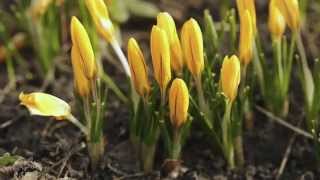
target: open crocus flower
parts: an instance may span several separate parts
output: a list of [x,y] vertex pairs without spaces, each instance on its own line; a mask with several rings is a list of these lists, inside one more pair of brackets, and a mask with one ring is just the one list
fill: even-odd
[[31,93],[29,94],[25,94],[22,92],[19,96],[22,105],[26,106],[31,114],[34,115],[47,116],[51,116],[55,117],[59,120],[63,119],[71,115],[71,109],[69,105],[69,104],[62,100],[61,99],[49,94],[38,92]]
[[81,124],[71,113],[71,109],[68,103],[59,98],[49,94],[39,92],[35,92],[27,94],[24,94],[23,92],[19,94],[19,98],[21,102],[21,104],[27,107],[31,115],[48,116],[52,116],[59,120],[67,119],[69,121],[79,128],[83,133],[87,135],[88,131],[86,127]]

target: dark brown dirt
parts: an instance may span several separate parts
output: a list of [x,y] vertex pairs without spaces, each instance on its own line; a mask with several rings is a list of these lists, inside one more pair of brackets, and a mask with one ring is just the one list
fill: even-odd
[[[37,75],[35,69],[32,77],[28,76],[25,71],[18,68],[16,72],[17,76],[17,87],[6,94],[0,109],[0,153],[8,152],[12,154],[22,156],[25,160],[38,162],[42,167],[41,174],[46,174],[51,177],[69,177],[77,179],[134,179],[138,180],[147,179],[164,179],[160,172],[162,161],[158,158],[155,171],[148,176],[140,172],[128,140],[128,119],[129,115],[128,108],[123,104],[110,92],[108,100],[108,112],[105,116],[106,124],[105,133],[107,144],[104,160],[100,168],[91,170],[88,154],[86,149],[84,136],[73,126],[68,122],[34,116],[30,116],[26,109],[20,106],[17,97],[21,91],[28,92],[41,89],[43,78]],[[254,109],[255,128],[250,132],[244,132],[244,143],[246,162],[244,170],[228,171],[223,157],[213,152],[212,147],[196,124],[193,129],[192,133],[183,150],[182,162],[184,173],[178,178],[184,180],[203,180],[207,179],[220,180],[228,179],[237,180],[247,179],[268,180],[274,179],[290,140],[293,136],[293,132],[271,121],[258,111]],[[317,166],[311,142],[304,137],[298,136],[294,142],[291,151],[282,179],[320,179],[320,171]],[[215,14],[214,19],[220,19],[217,9],[218,3],[203,0],[197,1],[188,0],[181,6],[182,0],[178,2],[172,1],[164,1],[159,4],[161,8],[169,11],[177,20],[180,25],[187,17],[194,16],[199,17],[205,7],[210,7]],[[73,89],[70,70],[65,71],[58,68],[55,81],[51,82],[45,91],[56,95],[73,104]],[[149,30],[155,20],[133,19],[122,26],[125,44],[129,36],[134,36],[143,42],[142,47],[147,48],[149,39]],[[289,122],[296,125],[303,116],[299,95],[293,95],[293,104],[290,110]],[[127,85],[123,75],[106,62],[107,71],[119,84],[122,89],[126,89]],[[7,80],[6,65],[2,64],[0,68],[0,86],[5,87]],[[258,10],[266,20],[266,4],[258,2]],[[26,49],[25,51],[30,67],[33,59]],[[69,59],[62,60],[62,64],[70,67]],[[299,84],[294,83],[293,88],[298,89]],[[26,172],[20,172],[17,174],[21,177]],[[161,155],[162,151],[157,153]],[[145,50],[147,58],[147,50]]]

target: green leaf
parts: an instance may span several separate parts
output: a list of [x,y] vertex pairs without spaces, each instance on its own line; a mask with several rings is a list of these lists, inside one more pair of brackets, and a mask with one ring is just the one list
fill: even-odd
[[113,0],[111,4],[112,5],[108,7],[109,9],[111,18],[115,21],[119,23],[123,23],[127,21],[129,19],[130,15],[130,14],[127,7],[126,3],[125,3],[121,0]]
[[125,0],[126,2],[127,7],[130,12],[131,13],[136,16],[150,18],[154,18],[159,13],[159,9],[153,4],[149,2],[147,2],[140,0]]
[[15,163],[17,160],[22,159],[22,157],[14,155],[10,155],[9,153],[7,153],[3,154],[0,158],[0,167],[5,166],[11,165]]

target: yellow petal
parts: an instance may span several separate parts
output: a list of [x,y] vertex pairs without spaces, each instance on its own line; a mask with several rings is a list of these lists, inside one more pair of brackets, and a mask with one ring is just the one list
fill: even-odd
[[276,0],[271,0],[269,6],[269,20],[268,22],[269,30],[271,33],[273,38],[277,40],[281,39],[282,36],[285,30],[286,24],[284,16],[282,14],[279,9],[277,5]]
[[252,24],[253,33],[256,34],[257,29],[256,24],[256,15],[255,4],[255,0],[238,0],[236,1],[239,15],[240,19],[241,22],[246,10],[248,10],[250,12]]
[[240,36],[239,49],[240,59],[242,63],[246,65],[250,62],[252,58],[253,50],[254,36],[252,26],[252,19],[249,11],[247,10],[246,9],[244,16],[243,14],[242,20],[240,24]]
[[115,33],[114,27],[109,17],[107,6],[105,4],[103,0],[85,0],[87,8],[89,9],[90,14],[93,19],[95,26],[99,33],[106,41],[111,42],[115,41],[115,37],[114,33]]
[[278,0],[277,3],[278,6],[286,21],[288,25],[292,31],[298,31],[300,27],[300,14],[299,5],[297,0]]
[[157,26],[153,26],[151,33],[151,39],[150,43],[152,60],[155,78],[161,90],[161,93],[165,93],[165,92],[167,85],[171,79],[170,57],[170,51],[169,44],[168,42],[166,33],[161,29]]
[[71,56],[73,71],[74,79],[74,83],[75,89],[77,92],[81,97],[85,97],[89,95],[90,93],[90,83],[88,79],[87,79],[82,71],[81,66],[81,60],[80,53],[76,51],[78,49],[73,46],[71,52]]
[[77,49],[76,52],[78,52],[80,58],[78,59],[80,62],[82,71],[87,78],[88,79],[92,80],[92,79],[96,78],[97,72],[97,67],[93,51],[90,40],[87,33],[85,29],[81,23],[77,18],[73,16],[71,22],[71,35],[73,47]]
[[222,90],[224,94],[229,101],[233,102],[237,95],[238,88],[240,81],[240,63],[238,58],[236,57],[238,56],[233,55],[230,59],[227,55],[224,59],[221,70],[221,74],[220,76],[221,80]]
[[176,73],[180,73],[182,70],[184,64],[183,60],[182,51],[179,38],[177,33],[175,23],[171,15],[166,12],[161,12],[163,13],[159,13],[157,17],[157,26],[164,30],[166,33],[169,41],[171,57],[171,66]]
[[64,101],[59,98],[56,97],[49,94],[38,92],[33,92],[35,93],[26,94],[22,93],[18,96],[20,100],[22,105],[26,106],[31,114],[33,115],[48,116],[52,116],[57,118],[58,119],[62,119],[65,117],[69,116],[71,112],[71,109],[69,105]]
[[138,44],[134,38],[130,38],[128,42],[128,59],[132,76],[132,79],[135,86],[135,88],[137,92],[140,96],[145,97],[149,95],[150,89],[148,78],[147,69],[145,62],[144,57]]
[[203,40],[201,30],[197,21],[192,18],[183,24],[181,35],[182,47],[187,66],[192,75],[196,78],[200,76],[203,70],[204,66],[203,45]]
[[169,94],[169,103],[170,117],[172,125],[176,128],[179,128],[186,122],[188,113],[189,101],[189,94],[188,89],[185,83],[182,79],[176,78],[173,82],[170,89]]

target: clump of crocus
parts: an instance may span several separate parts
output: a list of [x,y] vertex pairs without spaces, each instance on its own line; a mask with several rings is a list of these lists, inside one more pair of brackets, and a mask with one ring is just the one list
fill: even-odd
[[[181,32],[181,42],[184,55],[187,66],[195,82],[197,90],[198,96],[198,102],[200,109],[200,111],[204,113],[204,118],[206,121],[211,118],[210,117],[210,111],[209,111],[207,103],[204,97],[204,94],[202,84],[202,74],[204,67],[203,39],[202,34],[200,27],[198,23],[195,19],[192,18],[190,19],[184,23]],[[211,125],[209,125],[210,127],[211,129]]]
[[78,109],[83,109],[83,119],[82,123],[75,118],[71,113],[71,109],[69,105],[62,100],[49,94],[39,93],[38,92],[25,95],[22,92],[19,97],[23,105],[27,106],[31,114],[46,116],[54,116],[57,120],[66,119],[70,121],[80,128],[82,132],[86,135],[86,139],[88,143],[88,149],[91,159],[92,167],[95,167],[99,162],[104,153],[104,138],[102,133],[103,123],[104,106],[105,94],[102,90],[99,80],[96,62],[89,38],[86,31],[80,21],[76,17],[72,17],[71,24],[71,35],[72,43],[71,56],[74,78],[74,85],[76,94],[79,98],[83,107]]
[[[168,153],[170,162],[178,162],[180,156],[181,148],[185,138],[185,134],[187,127],[187,114],[189,103],[189,97],[187,87],[182,79],[178,79],[174,80],[169,91],[169,97],[167,94],[172,76],[171,67],[177,76],[181,76],[183,65],[182,53],[179,40],[174,22],[171,16],[167,13],[160,13],[157,17],[157,24],[152,27],[150,38],[150,46],[153,70],[153,76],[156,83],[152,86],[148,79],[147,70],[143,54],[138,44],[135,39],[130,38],[128,42],[128,56],[134,89],[140,97],[142,99],[134,109],[132,118],[130,124],[130,136],[135,148],[138,152],[143,170],[147,172],[151,171],[153,167],[155,152],[160,136],[164,142],[164,146]],[[169,98],[169,108],[170,112],[167,111],[167,104]],[[170,122],[168,117],[170,117]]]
[[226,107],[224,116],[222,124],[222,140],[224,153],[230,167],[230,168],[234,168],[235,167],[234,152],[234,144],[235,140],[233,128],[232,118],[231,113],[232,115],[232,106],[236,98],[238,91],[238,87],[240,83],[240,62],[236,55],[234,55],[229,58],[227,55],[224,59],[221,70],[220,78],[220,82],[222,87],[222,91],[225,96],[225,101]]
[[72,17],[71,24],[71,31],[72,47],[71,54],[72,64],[74,75],[74,83],[75,89],[80,98],[81,103],[83,107],[83,112],[85,119],[85,123],[88,129],[89,129],[89,133],[87,137],[89,154],[90,154],[93,166],[97,165],[104,153],[104,139],[102,130],[103,128],[103,121],[105,93],[102,90],[98,75],[97,69],[97,65],[88,35],[85,29],[81,23],[76,17]]
[[288,51],[287,46],[287,41],[283,36],[286,26],[286,21],[280,7],[279,6],[279,2],[275,0],[271,0],[269,4],[269,14],[268,25],[272,40],[274,59],[274,67],[265,69],[266,72],[265,77],[266,78],[265,83],[270,82],[271,79],[274,79],[273,83],[266,87],[266,94],[265,100],[268,107],[272,112],[281,117],[285,118],[287,115],[289,107],[288,96],[288,88],[290,83],[290,79],[292,63],[292,56],[293,50],[291,47]]

